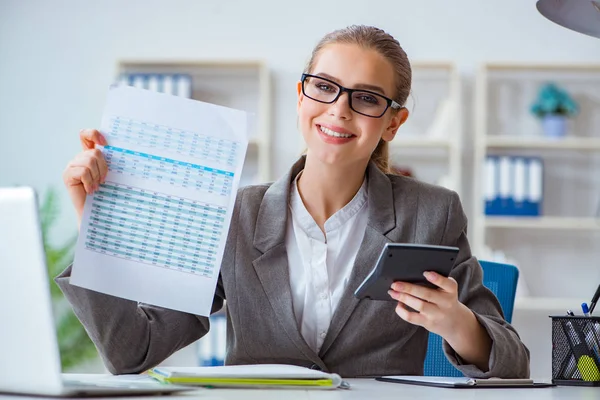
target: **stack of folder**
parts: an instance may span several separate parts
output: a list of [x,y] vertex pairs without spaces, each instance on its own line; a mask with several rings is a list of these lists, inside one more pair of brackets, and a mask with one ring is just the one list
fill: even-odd
[[158,367],[148,371],[149,375],[161,382],[180,385],[194,385],[208,387],[283,388],[324,389],[346,388],[350,386],[341,379],[339,375],[293,365],[275,364],[260,364],[256,365],[244,365],[209,367]]
[[198,341],[198,365],[203,366],[219,366],[224,365],[226,350],[226,319],[225,314],[215,314],[210,316],[210,331]]
[[540,216],[542,212],[543,194],[543,163],[541,158],[537,157],[503,156],[487,156],[485,163],[484,176],[485,198],[485,214],[493,216]]
[[147,73],[132,73],[130,74],[121,74],[119,78],[119,84],[174,95],[187,98],[191,98],[192,92],[192,80],[190,75],[184,74],[161,74],[155,73],[151,74]]

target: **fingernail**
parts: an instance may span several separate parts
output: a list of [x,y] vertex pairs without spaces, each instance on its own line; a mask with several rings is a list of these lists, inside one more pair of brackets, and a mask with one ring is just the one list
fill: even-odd
[[436,279],[436,275],[434,273],[427,271],[423,273],[424,277],[430,280],[434,280]]
[[404,285],[402,283],[398,282],[392,284],[392,289],[396,291],[401,291],[404,287]]
[[390,297],[393,297],[394,292],[393,290],[388,290],[387,292],[389,296],[390,294]]

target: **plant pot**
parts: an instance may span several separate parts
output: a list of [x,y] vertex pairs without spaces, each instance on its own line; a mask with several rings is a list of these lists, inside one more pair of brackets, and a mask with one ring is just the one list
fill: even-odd
[[566,116],[562,115],[550,114],[546,114],[542,119],[542,124],[544,135],[549,138],[561,138],[565,137],[567,129],[567,120]]

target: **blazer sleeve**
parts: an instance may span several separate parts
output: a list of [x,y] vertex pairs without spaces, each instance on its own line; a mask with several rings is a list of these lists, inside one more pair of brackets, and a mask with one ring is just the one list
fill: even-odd
[[459,247],[459,252],[456,264],[450,275],[458,282],[458,300],[471,309],[479,322],[486,330],[491,338],[492,342],[488,371],[484,372],[474,365],[465,364],[445,340],[443,342],[443,349],[450,362],[466,376],[481,378],[497,377],[504,378],[528,378],[530,373],[529,366],[529,351],[520,339],[515,329],[505,321],[501,307],[495,295],[483,285],[483,271],[477,259],[472,255],[467,238],[467,220],[458,195],[453,192],[450,201],[445,232],[442,244]]
[[[69,283],[72,265],[54,279],[71,305],[74,312],[98,350],[105,365],[112,374],[123,374],[140,373],[155,366],[175,352],[205,335],[209,329],[209,322],[208,318],[124,299],[75,286]],[[224,298],[222,281],[219,277],[211,312],[215,312],[222,308]]]
[[[209,318],[124,299],[71,285],[69,281],[72,265],[54,279],[67,299],[71,303],[74,313],[81,322],[98,350],[105,365],[112,374],[140,373],[157,365],[173,353],[205,335],[210,330]],[[221,267],[233,264],[237,231],[236,222],[240,209],[241,195],[238,191]],[[226,297],[222,275],[219,274],[212,306],[211,313],[216,312],[222,308]]]

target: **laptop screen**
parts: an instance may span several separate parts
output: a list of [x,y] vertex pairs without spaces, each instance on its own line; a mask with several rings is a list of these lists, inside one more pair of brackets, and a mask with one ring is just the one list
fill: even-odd
[[60,360],[53,316],[49,284],[38,213],[37,199],[33,189],[21,187],[15,188],[0,188],[0,272],[3,284],[0,293],[0,319],[2,326],[0,333],[0,392],[37,392],[43,394],[60,393],[62,386],[60,364]]

